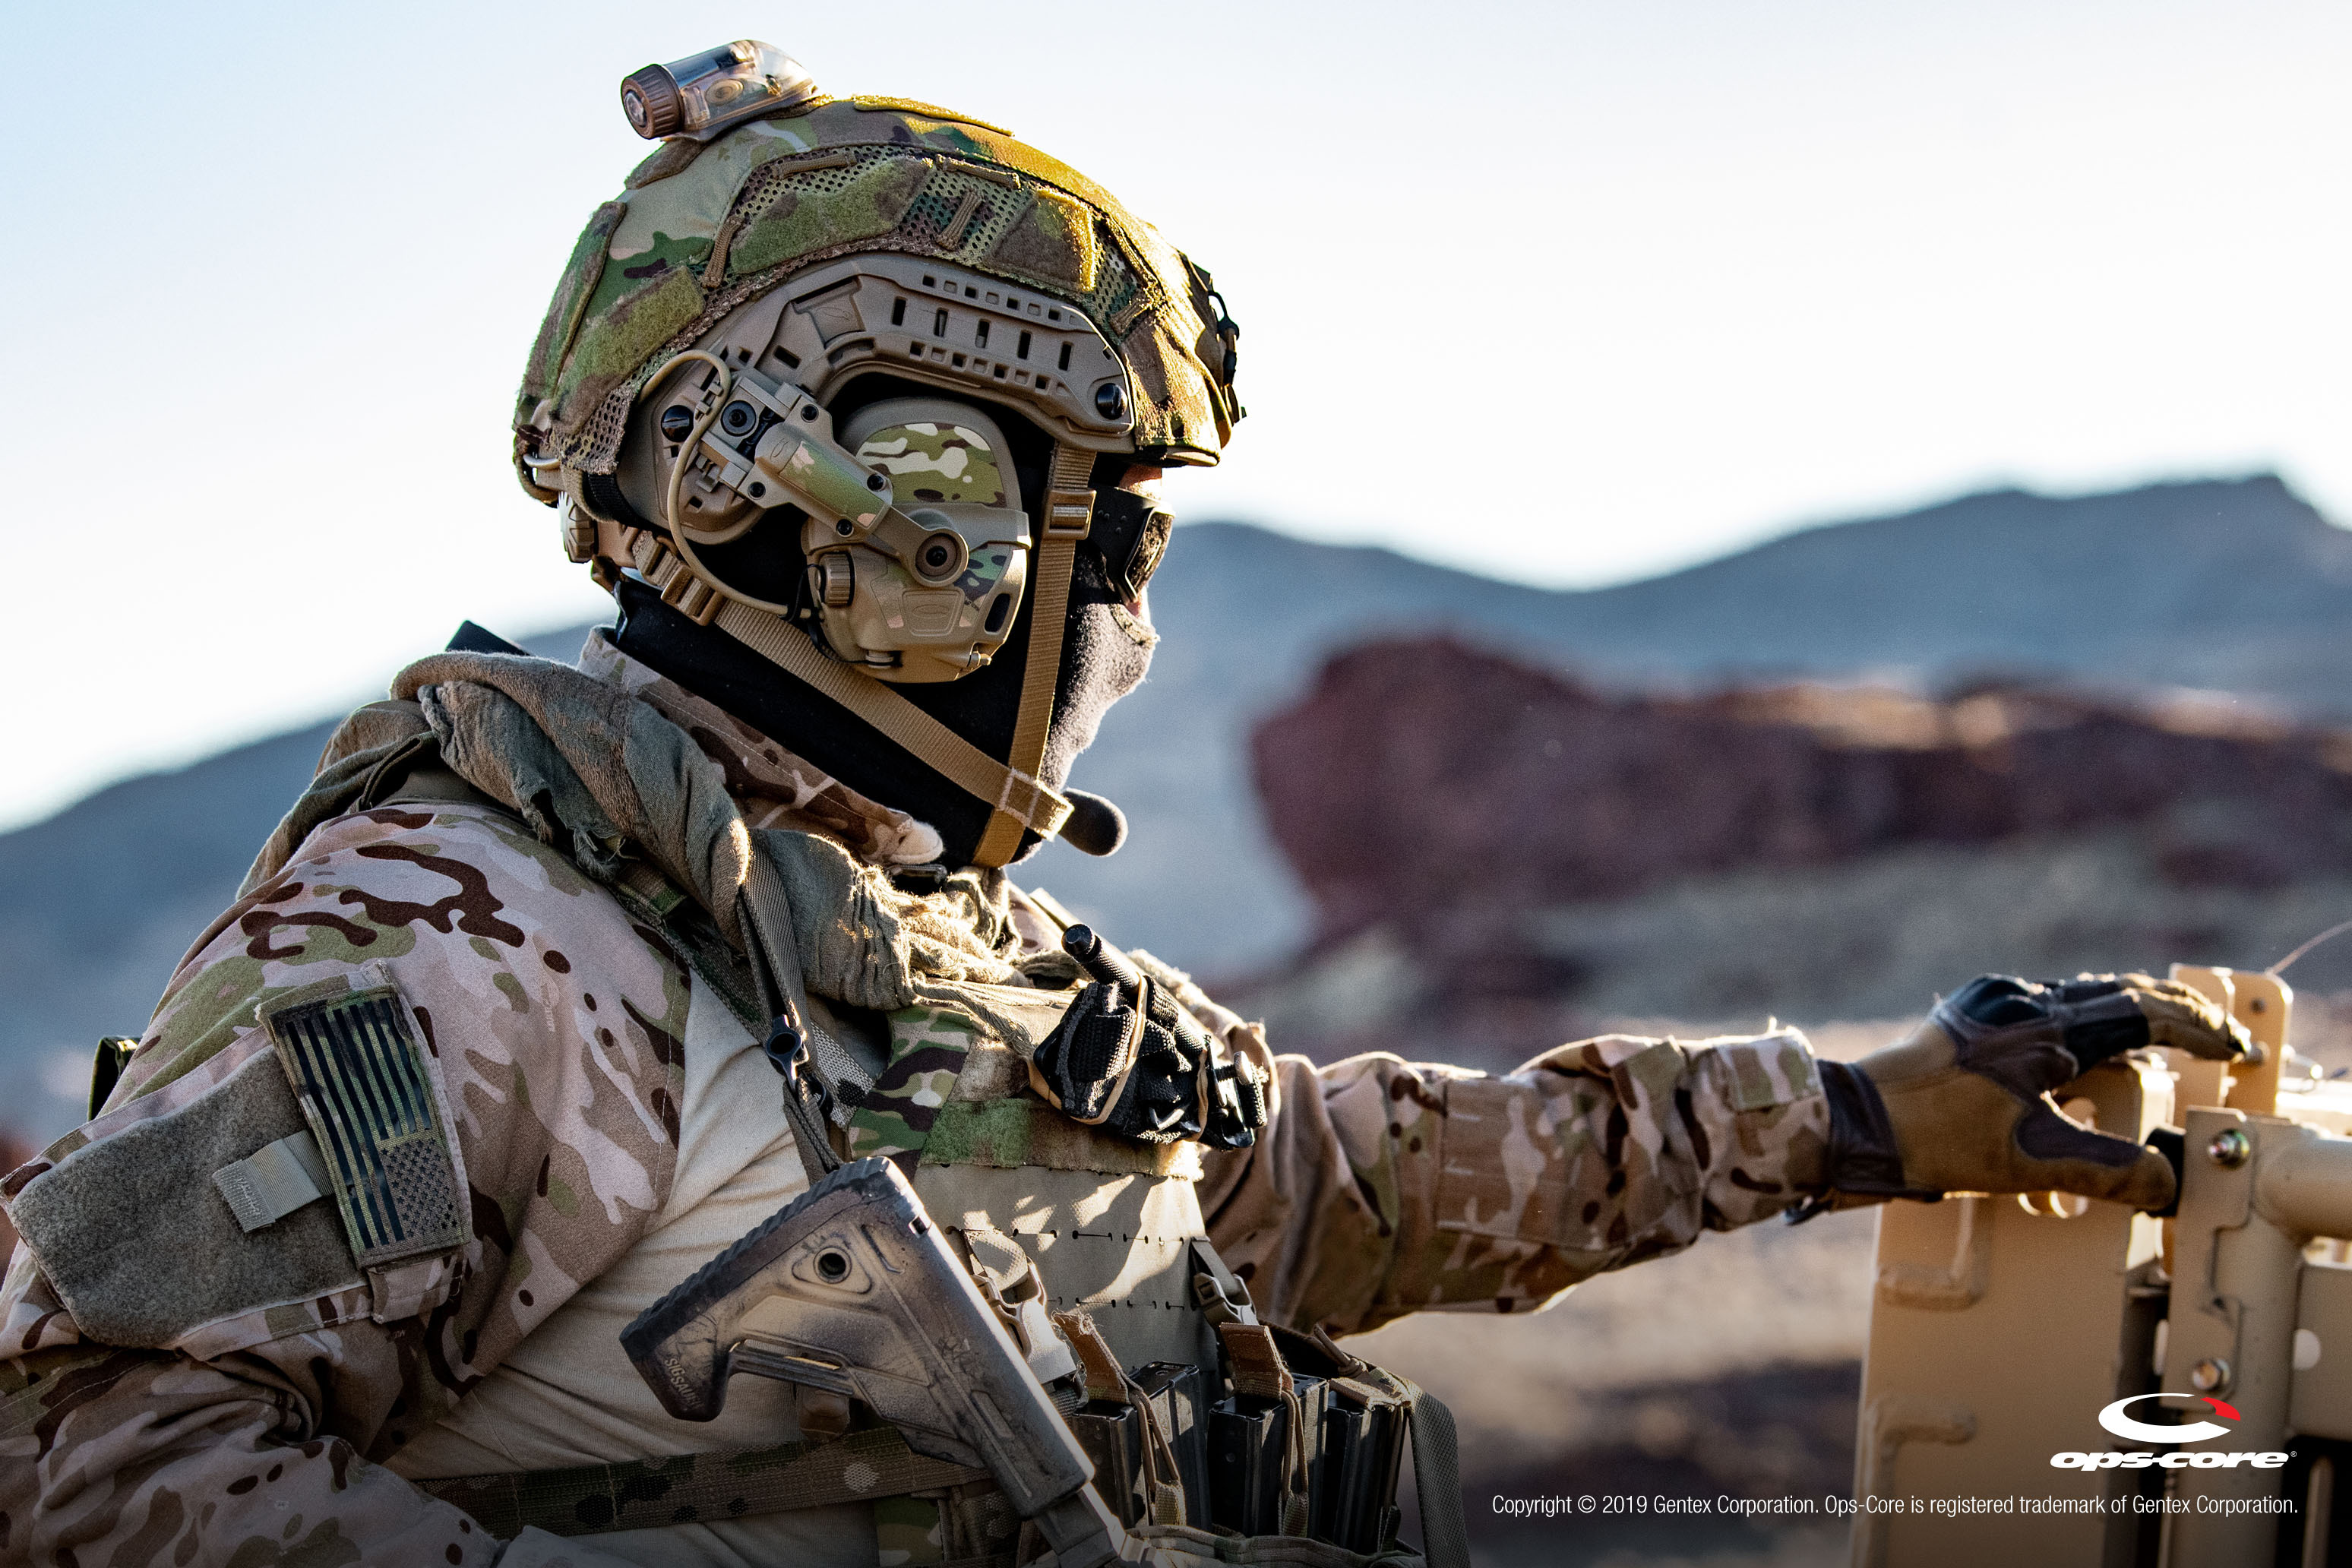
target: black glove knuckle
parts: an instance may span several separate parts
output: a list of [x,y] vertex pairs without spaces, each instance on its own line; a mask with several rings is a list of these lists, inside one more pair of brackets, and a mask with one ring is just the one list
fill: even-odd
[[2049,1005],[2042,999],[2042,988],[2014,976],[1987,974],[1971,981],[1951,997],[1947,1005],[1976,1025],[1997,1028],[2041,1021],[2051,1016]]

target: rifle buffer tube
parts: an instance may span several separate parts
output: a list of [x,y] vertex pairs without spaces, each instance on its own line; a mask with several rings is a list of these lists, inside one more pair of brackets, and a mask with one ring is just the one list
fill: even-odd
[[1064,933],[1063,944],[1065,952],[1076,960],[1096,981],[1121,988],[1130,1004],[1139,996],[1143,976],[1138,967],[1123,952],[1102,939],[1091,927],[1082,923],[1071,926]]

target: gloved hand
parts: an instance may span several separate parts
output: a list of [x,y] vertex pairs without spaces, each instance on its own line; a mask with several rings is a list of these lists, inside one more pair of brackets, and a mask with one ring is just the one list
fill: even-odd
[[1956,1191],[2005,1193],[2058,1190],[2151,1210],[2168,1207],[2176,1193],[2176,1175],[2162,1154],[2125,1139],[2082,1129],[2060,1114],[2049,1092],[2123,1051],[2150,1045],[2174,1047],[2206,1059],[2236,1059],[2248,1049],[2248,1036],[2214,1002],[2184,986],[2138,973],[2042,984],[1983,975],[1940,1003],[1914,1035],[1849,1065],[1820,1064],[1832,1120],[1825,1183],[1836,1199],[1925,1198]]

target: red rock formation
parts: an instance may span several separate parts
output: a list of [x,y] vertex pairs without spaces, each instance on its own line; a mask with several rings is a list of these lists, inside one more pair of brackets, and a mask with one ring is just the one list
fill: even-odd
[[1685,699],[1606,697],[1559,676],[1443,638],[1370,644],[1333,658],[1306,697],[1256,726],[1252,758],[1269,826],[1318,909],[1318,949],[1384,923],[1445,960],[1456,980],[1523,994],[1555,989],[1501,933],[1516,911],[1632,894],[1679,879],[1748,868],[1834,865],[1910,845],[1991,845],[2012,837],[2132,825],[2152,836],[2167,876],[2188,884],[2262,888],[2352,868],[2352,736],[2294,727],[2221,702],[2137,705],[2050,690],[1987,688],[1939,703],[1881,690],[1801,687]]

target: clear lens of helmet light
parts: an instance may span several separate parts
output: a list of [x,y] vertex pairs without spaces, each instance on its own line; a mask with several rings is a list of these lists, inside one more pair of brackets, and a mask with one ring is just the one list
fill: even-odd
[[747,38],[664,65],[650,65],[626,77],[620,87],[624,109],[636,132],[649,140],[678,136],[703,142],[742,121],[797,107],[818,96],[818,89],[804,67],[773,46]]

